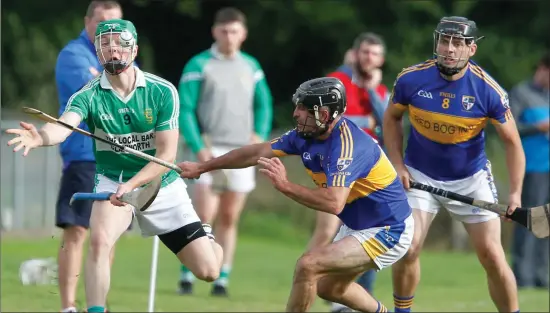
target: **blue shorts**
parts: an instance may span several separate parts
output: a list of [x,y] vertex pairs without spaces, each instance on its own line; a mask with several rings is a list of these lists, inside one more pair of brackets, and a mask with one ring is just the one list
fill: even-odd
[[72,226],[80,226],[85,228],[89,228],[89,223],[93,201],[75,201],[72,206],[68,205],[73,194],[77,192],[93,192],[95,184],[96,165],[95,162],[84,161],[80,162],[71,162],[63,172],[61,180],[56,209],[56,227],[65,228]]

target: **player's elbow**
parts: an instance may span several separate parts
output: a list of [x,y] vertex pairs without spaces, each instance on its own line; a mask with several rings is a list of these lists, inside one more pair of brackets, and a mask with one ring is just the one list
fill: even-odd
[[340,214],[343,210],[345,203],[336,199],[331,201],[330,201],[327,206],[326,211],[328,213],[336,215]]

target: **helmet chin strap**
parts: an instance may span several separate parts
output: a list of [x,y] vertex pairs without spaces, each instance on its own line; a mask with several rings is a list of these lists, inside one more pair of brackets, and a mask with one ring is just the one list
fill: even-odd
[[335,119],[338,114],[338,111],[335,111],[332,115],[332,116],[331,120],[326,122],[327,123],[322,123],[320,119],[320,112],[319,110],[322,105],[322,102],[321,105],[317,105],[313,106],[313,112],[315,119],[315,123],[318,128],[316,131],[310,132],[304,133],[306,132],[299,132],[299,134],[302,138],[311,139],[309,138],[314,138],[320,136],[324,134],[328,131],[328,127],[327,126],[329,122]]
[[436,62],[436,65],[438,69],[440,72],[441,73],[446,76],[452,76],[459,73],[465,66],[461,67],[462,68],[456,67],[452,67],[454,68],[447,67],[440,64],[438,63],[440,62]]
[[109,61],[104,64],[104,67],[107,72],[112,75],[117,75],[123,72],[128,68],[129,64],[129,63],[119,60],[115,60],[117,61]]
[[338,114],[338,111],[336,110],[333,112],[332,117],[327,123],[321,123],[319,113],[319,108],[323,106],[322,98],[323,97],[319,96],[319,100],[320,104],[319,105],[315,105],[313,108],[315,118],[315,122],[318,127],[322,129],[325,129],[328,122],[329,122],[335,119]]

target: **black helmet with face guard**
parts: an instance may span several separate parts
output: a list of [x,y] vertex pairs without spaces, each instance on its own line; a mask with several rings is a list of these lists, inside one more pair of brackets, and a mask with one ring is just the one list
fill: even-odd
[[[439,22],[434,32],[434,42],[433,53],[437,60],[437,67],[442,74],[449,76],[459,73],[467,64],[469,59],[469,55],[459,55],[451,56],[439,54],[437,50],[438,45],[444,40],[445,44],[454,45],[454,40],[459,39],[464,45],[469,46],[474,43],[483,38],[478,36],[478,29],[475,22],[464,17],[452,16],[450,17],[443,17]],[[451,58],[456,64],[452,66],[445,65],[443,60]],[[461,54],[465,54],[463,50]]]
[[[316,130],[306,132],[307,118],[303,125],[298,124],[296,128],[299,135],[304,138],[312,138],[321,135],[327,131],[330,124],[336,117],[344,112],[346,108],[346,96],[344,84],[339,79],[332,77],[322,77],[306,81],[298,87],[292,98],[294,105],[303,105],[308,111],[314,115],[315,120]],[[329,118],[325,121],[320,120],[319,110],[323,107],[327,108],[329,112]]]

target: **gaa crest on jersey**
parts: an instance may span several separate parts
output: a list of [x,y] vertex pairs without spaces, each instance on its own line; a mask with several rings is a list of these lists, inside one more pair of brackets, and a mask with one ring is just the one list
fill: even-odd
[[144,112],[144,116],[147,122],[147,123],[152,124],[153,122],[153,118],[152,109],[148,108],[146,108]]
[[475,97],[471,96],[462,96],[462,106],[464,110],[469,111],[473,106],[475,102]]
[[339,158],[337,161],[337,169],[338,171],[342,171],[349,167],[351,164],[353,159],[351,158]]

